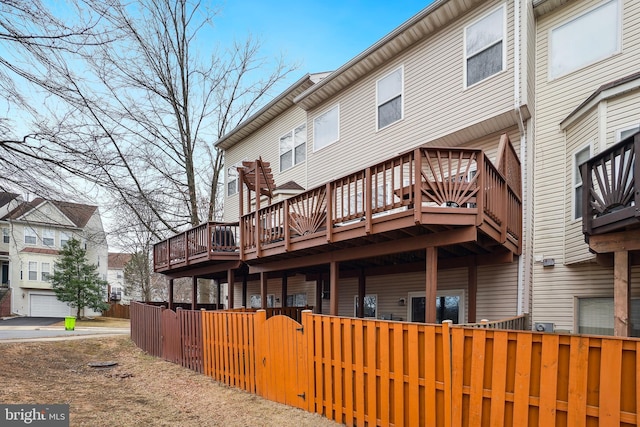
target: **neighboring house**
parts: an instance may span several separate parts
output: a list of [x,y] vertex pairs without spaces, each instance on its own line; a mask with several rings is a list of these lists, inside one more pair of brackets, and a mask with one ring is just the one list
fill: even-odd
[[[640,91],[640,3],[629,0],[516,0],[512,1],[438,0],[333,73],[308,74],[216,143],[226,156],[224,224],[207,224],[155,245],[155,270],[171,278],[187,276],[213,278],[229,285],[230,306],[313,306],[315,311],[334,315],[434,321],[450,318],[459,323],[531,313],[533,322],[550,323],[560,330],[624,335],[640,333],[640,306],[633,297],[639,294],[633,250],[640,250],[640,234],[634,234],[635,216],[601,227],[604,215],[615,213],[617,219],[636,207],[634,150],[628,150],[615,157],[606,149],[640,129],[638,106]],[[605,167],[615,184],[593,178],[583,183],[579,164],[596,175],[598,155],[610,155]],[[601,248],[604,240],[625,226],[625,243]],[[595,196],[615,186],[604,202]],[[624,277],[630,277],[633,285],[627,289]]]
[[[96,206],[57,201],[51,201],[38,198],[31,201],[23,201],[16,197],[13,209],[7,209],[0,218],[3,236],[3,247],[7,249],[8,257],[7,269],[9,285],[12,293],[11,310],[13,314],[32,316],[59,317],[74,314],[66,303],[58,301],[48,280],[53,271],[61,247],[72,237],[81,241],[87,251],[88,262],[97,265],[100,277],[106,280],[107,270],[107,243],[99,212]],[[100,315],[87,308],[85,315]]]
[[126,293],[127,287],[125,282],[124,273],[125,266],[131,259],[132,255],[125,253],[110,253],[108,255],[108,265],[107,280],[109,284],[109,301],[112,302],[122,304],[129,304],[133,296]]

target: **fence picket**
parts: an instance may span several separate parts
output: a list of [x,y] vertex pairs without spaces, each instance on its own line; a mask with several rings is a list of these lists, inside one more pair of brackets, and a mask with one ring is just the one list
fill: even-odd
[[505,393],[506,389],[507,363],[508,363],[507,356],[508,332],[504,331],[495,331],[493,334],[493,358],[491,366],[492,373],[491,390],[490,426],[495,427],[499,427],[504,425],[505,419],[505,408],[506,398]]
[[378,397],[376,355],[377,341],[376,336],[378,321],[370,321],[366,323],[366,351],[365,355],[366,373],[365,391],[366,395],[366,409],[368,425],[378,425],[377,420]]
[[607,394],[601,392],[599,406],[600,406],[599,419],[601,425],[610,425],[615,426],[620,425],[621,376],[622,354],[622,341],[610,339],[602,339],[601,347],[600,390],[607,390]]
[[408,357],[408,397],[409,403],[408,410],[409,412],[408,425],[419,425],[420,414],[419,391],[419,355],[417,350],[419,345],[418,335],[419,329],[417,324],[410,324],[408,327],[407,342],[406,346]]
[[482,329],[472,335],[472,352],[471,371],[469,409],[469,425],[474,426],[480,426],[482,423],[482,412],[484,388],[485,361],[486,330]]
[[404,324],[399,323],[394,325],[394,336],[393,340],[394,344],[394,370],[393,374],[394,382],[394,424],[398,426],[405,424],[404,409],[405,398],[404,391],[404,359],[403,355],[407,353],[404,347]]
[[572,426],[578,427],[586,425],[587,381],[588,367],[589,339],[585,337],[573,336],[570,341],[571,345],[570,354],[571,363],[569,369],[568,411],[567,423]]
[[353,329],[351,319],[344,319],[343,328],[344,333],[343,338],[345,343],[344,350],[345,382],[344,389],[344,408],[345,416],[344,423],[348,426],[354,426],[354,364],[353,341]]
[[378,401],[380,418],[380,425],[389,425],[390,421],[389,417],[390,413],[390,391],[391,387],[390,380],[390,354],[389,356],[390,348],[389,336],[390,322],[379,322],[379,344],[378,348],[379,352],[379,364],[380,378],[379,397]]
[[341,332],[341,318],[335,317],[330,319],[330,325],[332,332],[333,361],[334,359],[333,369],[334,375],[332,383],[334,387],[334,419],[338,422],[342,422],[343,418],[343,374],[342,351],[341,343],[343,339]]
[[542,336],[542,350],[541,355],[540,378],[539,421],[540,425],[551,426],[556,424],[557,379],[558,371],[559,335],[546,334]]

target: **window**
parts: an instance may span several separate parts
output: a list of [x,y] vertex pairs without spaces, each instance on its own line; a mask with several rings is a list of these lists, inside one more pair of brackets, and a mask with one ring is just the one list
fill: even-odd
[[337,105],[321,114],[314,119],[314,151],[319,150],[339,140],[339,105]]
[[306,156],[306,124],[302,124],[302,125],[289,132],[280,138],[280,170],[281,172],[303,162]]
[[300,294],[287,295],[287,307],[303,307],[307,306],[307,294],[305,293],[298,293]]
[[[451,320],[455,324],[464,323],[464,313],[465,309],[464,290],[455,290],[443,291],[437,291],[435,304],[436,312],[436,323],[442,323],[443,320]],[[408,319],[412,322],[425,322],[426,310],[426,298],[424,292],[411,292],[408,296]]]
[[[254,295],[250,295],[250,308],[262,308],[261,305],[261,295],[259,294],[252,294]],[[275,295],[273,294],[268,294],[267,297],[267,308],[272,308],[276,305],[274,305],[275,301]]]
[[37,262],[28,261],[28,280],[33,280],[33,281],[37,280],[38,276],[37,271]]
[[465,57],[466,77],[465,86],[469,87],[505,69],[505,48],[504,44],[505,36],[505,8],[502,6],[479,20],[465,28]]
[[4,243],[10,243],[10,232],[9,228],[2,228],[3,242]]
[[61,247],[65,246],[70,239],[69,234],[63,231],[60,231],[60,245]]
[[235,166],[227,168],[227,195],[229,196],[237,194],[239,192],[238,181],[239,175],[237,170]]
[[43,230],[42,239],[42,244],[46,246],[51,246],[51,247],[55,245],[55,237],[54,230],[50,229],[45,229]]
[[379,130],[386,127],[395,122],[402,119],[403,115],[403,104],[402,100],[403,88],[403,68],[401,67],[377,81],[377,129]]
[[50,277],[50,263],[45,263],[44,261],[41,265],[41,280],[44,282],[49,281]]
[[25,227],[24,230],[24,240],[25,244],[33,244],[33,245],[37,244],[37,236],[36,232],[33,228],[29,227]]
[[[577,325],[578,329],[577,333],[604,335],[614,335],[614,302],[612,297],[597,297],[595,298],[578,298],[578,320]],[[630,307],[631,333],[631,337],[640,337],[640,299],[632,298]]]
[[640,131],[640,125],[633,125],[620,129],[616,130],[616,136],[615,141],[616,143],[621,141],[631,136],[637,132]]
[[[377,295],[364,295],[364,318],[376,318],[377,306]],[[358,316],[358,297],[356,294],[354,297],[354,316]]]
[[620,51],[621,27],[620,23],[619,0],[608,1],[576,18],[553,29],[550,34],[549,63],[549,79],[556,78],[606,58]]
[[586,147],[574,154],[574,176],[573,180],[574,184],[574,213],[573,215],[574,219],[578,219],[582,217],[582,199],[583,201],[582,192],[582,179],[580,171],[580,165],[586,161],[590,158],[590,147]]

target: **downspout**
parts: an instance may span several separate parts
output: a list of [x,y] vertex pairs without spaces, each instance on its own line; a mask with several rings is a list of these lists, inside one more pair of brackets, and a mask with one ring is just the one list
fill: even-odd
[[[521,66],[520,61],[520,45],[521,41],[520,36],[520,26],[522,23],[522,19],[520,15],[520,0],[514,0],[514,94],[514,108],[517,114],[520,137],[520,155],[523,159],[522,163],[525,167],[522,169],[527,170],[526,146],[526,138],[522,115],[520,107],[520,91],[521,93],[520,70]],[[524,263],[524,253],[518,257],[517,299],[517,315],[523,314],[523,309],[525,292]],[[526,188],[522,173],[521,175],[521,189]],[[525,230],[523,225],[522,230]],[[520,236],[521,240],[524,237]],[[523,241],[523,248],[525,247]]]

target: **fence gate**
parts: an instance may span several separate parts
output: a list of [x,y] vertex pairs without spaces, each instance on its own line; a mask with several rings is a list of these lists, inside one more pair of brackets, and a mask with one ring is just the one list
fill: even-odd
[[258,393],[265,398],[299,408],[307,409],[309,396],[307,372],[307,352],[305,334],[301,324],[286,316],[279,315],[272,317],[267,320],[265,312],[258,312],[255,333],[257,343],[256,348],[256,372]]

